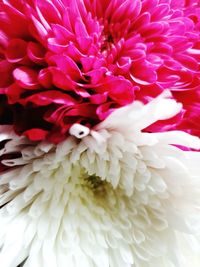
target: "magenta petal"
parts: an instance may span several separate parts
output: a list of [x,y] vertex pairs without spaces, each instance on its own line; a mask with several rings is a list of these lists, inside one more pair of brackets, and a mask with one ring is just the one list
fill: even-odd
[[149,13],[142,13],[137,19],[134,23],[133,25],[135,30],[140,28],[144,26],[145,25],[147,25],[150,21],[151,16],[150,15]]
[[77,94],[78,95],[84,98],[86,98],[90,97],[90,95],[87,91],[87,89],[86,91],[83,87],[82,89],[80,86],[74,89],[74,90]]
[[67,46],[66,44],[60,44],[56,38],[48,38],[48,40],[47,41],[49,50],[55,53],[62,53],[66,50]]
[[182,64],[179,63],[179,62],[172,59],[168,59],[170,60],[165,60],[164,63],[164,65],[168,68],[172,70],[176,70],[174,71],[178,70],[177,71],[182,69]]
[[94,63],[95,59],[95,58],[91,56],[89,57],[85,56],[87,57],[80,58],[82,59],[80,60],[83,66],[84,73],[85,72],[86,72],[90,71]]
[[142,11],[144,12],[149,11],[147,12],[152,12],[154,9],[158,4],[158,0],[154,0],[148,1],[150,0],[144,0],[142,3]]
[[16,68],[13,72],[13,75],[16,81],[22,88],[31,89],[38,89],[40,87],[38,81],[37,76],[38,76],[37,72],[29,68],[25,67],[18,67],[20,68]]
[[130,82],[122,79],[117,79],[108,84],[107,85],[109,89],[108,94],[109,95],[111,99],[115,101],[121,105],[126,105],[132,103],[134,99],[134,91],[135,89]]
[[94,85],[99,83],[104,76],[104,75],[106,72],[107,71],[106,68],[102,68],[94,70],[93,70],[86,73],[86,75],[90,77],[91,84],[95,84]]
[[87,30],[82,20],[80,19],[82,18],[77,18],[76,22],[75,23],[75,30],[76,36],[83,38],[85,38],[89,37]]
[[97,108],[96,113],[101,121],[102,120],[103,120],[113,112],[111,111],[115,111],[113,110],[115,109],[110,107],[115,103],[111,102],[107,102],[109,103],[105,103],[101,105]]
[[159,85],[155,84],[151,85],[141,86],[140,90],[135,90],[136,99],[141,99],[143,103],[147,103],[162,93],[164,89]]
[[150,24],[146,25],[142,28],[140,30],[141,35],[147,37],[147,36],[149,37],[150,36],[157,35],[161,34],[164,28],[163,24],[159,22],[151,22],[153,23],[148,23]]
[[67,46],[65,50],[65,54],[72,58],[73,60],[78,61],[79,61],[81,57],[84,57],[84,53],[83,55],[78,48],[71,42],[67,45]]
[[182,63],[183,66],[194,71],[197,71],[199,67],[199,65],[197,61],[193,58],[190,56],[189,56],[182,54],[176,54],[175,57],[178,61]]
[[170,28],[170,33],[174,35],[178,34],[177,35],[181,32],[185,32],[186,30],[185,23],[183,21],[177,20],[173,20],[175,21],[171,21],[169,24]]
[[70,79],[76,80],[80,79],[82,75],[77,65],[70,57],[62,55],[54,55],[56,56],[52,56],[51,58],[56,64],[59,69],[64,73],[70,76],[72,78]]
[[108,93],[106,91],[105,93],[92,95],[90,98],[90,102],[94,104],[101,104],[106,102],[108,97]]
[[137,16],[139,12],[137,11],[140,11],[141,5],[140,1],[123,1],[121,5],[115,10],[112,16],[112,22],[119,21],[125,16],[126,16],[128,17],[133,16],[134,12],[136,16]]
[[53,3],[52,1],[42,0],[37,0],[36,3],[36,4],[42,15],[45,19],[47,21],[50,23],[57,23],[61,22],[61,15],[57,8],[56,7]]
[[173,50],[172,46],[165,43],[157,43],[157,45],[152,48],[151,52],[162,54],[164,54],[164,56],[168,55],[172,55],[173,51]]
[[124,72],[126,72],[130,69],[132,61],[131,61],[130,57],[121,57],[119,61],[117,63],[118,68],[119,68]]
[[168,40],[168,45],[169,43],[172,47],[173,45],[173,49],[175,53],[179,53],[183,51],[185,52],[186,49],[191,48],[191,43],[189,42],[188,41],[186,37],[184,36],[175,35],[175,36],[170,37]]
[[85,53],[90,49],[91,49],[92,45],[92,38],[88,37],[77,37],[77,41],[82,52]]
[[146,62],[140,62],[133,64],[132,68],[132,72],[131,76],[132,78],[135,82],[143,85],[148,84],[155,83],[157,80],[157,74],[152,65]]
[[54,33],[56,41],[57,39],[60,44],[67,44],[67,42],[74,39],[74,34],[71,32],[66,28],[61,25],[57,24],[51,24],[51,27]]
[[161,19],[165,16],[167,15],[170,10],[169,4],[168,3],[165,3],[161,4],[156,7],[155,8],[151,16],[152,19],[155,20],[159,21]]
[[64,74],[60,69],[55,67],[52,67],[48,69],[51,71],[53,82],[53,84],[59,88],[67,90],[73,90],[75,87],[75,83],[69,76]]
[[127,56],[128,56],[130,57],[132,61],[137,61],[145,58],[146,56],[146,52],[144,50],[140,49],[134,49],[130,50],[127,54]]

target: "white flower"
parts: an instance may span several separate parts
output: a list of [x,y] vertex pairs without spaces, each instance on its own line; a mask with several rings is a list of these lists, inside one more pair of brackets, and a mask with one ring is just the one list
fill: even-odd
[[[4,164],[14,167],[1,174],[0,181],[0,247],[0,262],[2,267],[16,267],[20,264],[25,267],[158,267],[189,267],[187,259],[183,256],[192,255],[184,252],[190,248],[192,254],[199,250],[197,236],[200,231],[200,165],[200,153],[181,150],[173,145],[182,145],[198,149],[200,148],[200,140],[196,137],[177,131],[161,133],[150,133],[142,132],[143,129],[157,120],[170,118],[180,111],[181,106],[173,100],[161,96],[144,106],[140,101],[113,112],[106,120],[90,131],[85,131],[82,139],[75,138],[78,125],[71,130],[73,136],[57,146],[45,143],[37,144],[30,142],[23,137],[17,137],[8,128],[4,127],[0,140],[11,139],[0,152],[3,154],[20,151],[22,156],[16,159],[4,160]],[[199,267],[198,262],[191,267]],[[181,240],[186,240],[185,246]]]

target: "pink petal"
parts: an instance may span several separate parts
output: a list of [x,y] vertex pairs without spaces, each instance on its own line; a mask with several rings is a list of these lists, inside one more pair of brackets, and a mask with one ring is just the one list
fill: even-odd
[[37,72],[29,68],[25,67],[18,67],[20,68],[16,68],[13,72],[13,75],[15,80],[22,88],[31,89],[36,89],[40,88],[37,77],[38,76]]

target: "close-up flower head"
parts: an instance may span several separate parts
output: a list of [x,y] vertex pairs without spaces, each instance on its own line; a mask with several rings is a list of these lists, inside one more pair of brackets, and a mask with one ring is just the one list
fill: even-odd
[[0,0],[0,266],[5,267],[200,267],[200,2],[195,0]]

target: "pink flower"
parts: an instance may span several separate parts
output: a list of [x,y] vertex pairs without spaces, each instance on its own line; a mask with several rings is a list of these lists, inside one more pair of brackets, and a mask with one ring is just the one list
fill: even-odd
[[[0,22],[0,51],[1,55],[0,68],[1,75],[0,88],[0,102],[2,106],[0,116],[0,123],[2,120],[1,115],[9,111],[3,123],[13,124],[16,132],[27,136],[32,140],[41,140],[46,139],[56,143],[62,140],[68,135],[68,131],[73,123],[80,123],[91,127],[103,120],[115,109],[133,102],[135,98],[147,102],[168,87],[174,92],[174,97],[180,100],[178,91],[187,90],[199,90],[199,34],[198,13],[195,2],[188,3],[166,0],[134,0],[117,0],[99,0],[95,1],[85,0],[51,0],[27,0],[2,0],[0,6],[1,13]],[[191,101],[188,105],[191,109],[193,105]],[[190,119],[185,114],[184,121]],[[168,129],[172,126],[170,121]]]

